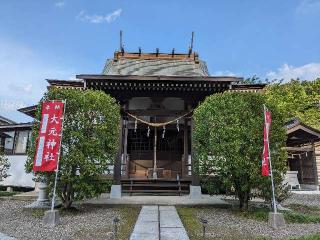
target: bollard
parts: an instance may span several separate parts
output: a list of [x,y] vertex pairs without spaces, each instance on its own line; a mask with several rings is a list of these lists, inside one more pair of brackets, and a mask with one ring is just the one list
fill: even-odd
[[120,221],[121,220],[117,217],[116,216],[113,220],[114,228],[114,235],[115,239],[118,239],[118,225]]
[[203,218],[200,218],[200,222],[202,223],[203,231],[203,239],[205,240],[206,231],[206,227],[208,222],[209,221]]

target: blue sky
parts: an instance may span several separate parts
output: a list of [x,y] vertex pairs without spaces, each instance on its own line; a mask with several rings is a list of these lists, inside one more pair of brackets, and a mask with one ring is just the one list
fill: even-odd
[[16,111],[17,108],[34,104],[40,99],[46,88],[46,78],[71,79],[77,74],[88,73],[100,73],[106,59],[111,58],[119,46],[119,29],[123,30],[126,51],[136,51],[139,46],[146,52],[152,52],[158,47],[163,52],[169,52],[173,48],[180,52],[186,52],[190,41],[191,32],[195,31],[194,50],[198,52],[202,60],[206,61],[211,75],[233,75],[245,77],[256,75],[263,79],[283,78],[287,80],[298,77],[302,79],[311,80],[320,75],[320,0],[227,0],[223,1],[207,0],[188,1],[184,0],[102,0],[98,1],[64,0],[30,0],[26,1],[14,0],[0,0],[0,7],[0,114],[18,121],[27,121],[31,119]]

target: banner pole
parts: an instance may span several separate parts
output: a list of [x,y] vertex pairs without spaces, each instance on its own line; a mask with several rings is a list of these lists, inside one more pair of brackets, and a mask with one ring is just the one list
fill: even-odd
[[59,165],[61,149],[62,141],[63,130],[65,115],[66,104],[66,100],[63,100],[64,105],[63,116],[61,128],[61,135],[59,147],[58,159],[57,160],[57,165],[55,177],[53,193],[52,201],[51,206],[51,211],[53,211],[54,210],[56,194],[57,180],[58,179]]
[[[277,209],[275,197],[275,190],[274,186],[273,175],[271,159],[270,151],[269,138],[269,130],[270,130],[268,125],[265,126],[267,127],[266,130],[267,130],[266,133],[268,149],[268,156],[270,171],[271,182],[272,188],[272,195],[273,207],[274,213],[277,213]],[[266,107],[264,103],[264,114],[265,124],[267,123],[266,118]]]

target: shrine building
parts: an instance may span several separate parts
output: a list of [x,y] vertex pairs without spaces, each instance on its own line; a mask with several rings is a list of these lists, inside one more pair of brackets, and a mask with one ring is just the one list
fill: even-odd
[[[78,80],[47,80],[51,88],[66,88],[102,90],[116,99],[121,104],[121,120],[120,149],[114,165],[110,168],[115,186],[120,188],[116,191],[126,193],[149,193],[176,194],[199,193],[200,185],[198,176],[194,173],[193,162],[192,130],[193,122],[193,111],[207,96],[227,91],[244,91],[257,92],[263,90],[264,84],[241,84],[242,78],[230,76],[210,76],[206,63],[200,59],[198,54],[191,49],[185,54],[175,53],[173,49],[172,53],[160,53],[158,49],[153,53],[143,53],[140,48],[138,52],[125,52],[123,48],[115,52],[113,58],[107,60],[101,74],[81,74],[76,76]],[[34,116],[36,108],[32,106],[18,110],[30,116]]]

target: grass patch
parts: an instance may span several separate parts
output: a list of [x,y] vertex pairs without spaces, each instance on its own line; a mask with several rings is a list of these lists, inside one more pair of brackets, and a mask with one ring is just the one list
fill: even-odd
[[8,197],[13,196],[20,193],[21,192],[14,192],[0,191],[0,197]]
[[197,210],[196,208],[188,207],[177,207],[178,215],[179,213],[182,222],[186,229],[188,233],[189,238],[192,240],[202,240],[201,232],[202,226],[199,220],[196,215]]
[[135,224],[139,214],[141,207],[135,206],[121,206],[119,207],[120,215],[120,224],[118,238],[120,240],[126,240],[130,238],[130,235],[133,230]]
[[25,208],[24,210],[23,208],[23,212],[27,215],[30,215],[35,218],[39,218],[37,219],[43,218],[44,214],[46,210],[47,209],[31,209],[31,208],[29,209]]
[[[195,207],[184,207],[180,206],[182,207],[177,207],[177,210],[183,224],[187,231],[190,240],[203,240],[202,234],[202,225],[200,221],[199,217],[197,213],[200,210],[210,211],[216,209],[224,209],[229,210],[230,206],[222,207],[221,206],[215,207],[207,207],[209,206],[201,207],[203,206]],[[269,238],[261,237],[243,233],[236,230],[230,229],[226,232],[225,231],[226,228],[222,229],[217,227],[212,226],[208,226],[206,232],[209,233],[216,233],[218,236],[210,236],[206,235],[206,240],[216,240],[220,239],[225,240],[265,240]]]
[[[318,207],[314,207],[299,205],[291,205],[290,208],[293,211],[284,211],[282,212],[287,223],[320,223],[320,208]],[[268,208],[257,208],[251,207],[248,211],[244,211],[236,210],[233,212],[236,214],[247,218],[256,220],[261,221],[268,221],[268,215],[270,211]]]
[[270,211],[269,209],[265,208],[254,208],[252,207],[246,211],[242,211],[237,209],[232,211],[234,214],[247,218],[260,221],[268,221],[268,215]]
[[306,214],[311,214],[316,215],[314,214],[320,215],[320,207],[318,206],[309,206],[298,204],[291,204],[287,206],[289,207],[289,208],[295,211]]
[[286,211],[288,212],[284,212],[284,217],[287,223],[320,223],[320,216],[318,216],[306,214],[301,213],[297,212],[290,212]]
[[319,240],[320,238],[320,234],[316,234],[314,235],[306,236],[295,238],[291,238],[288,240]]

